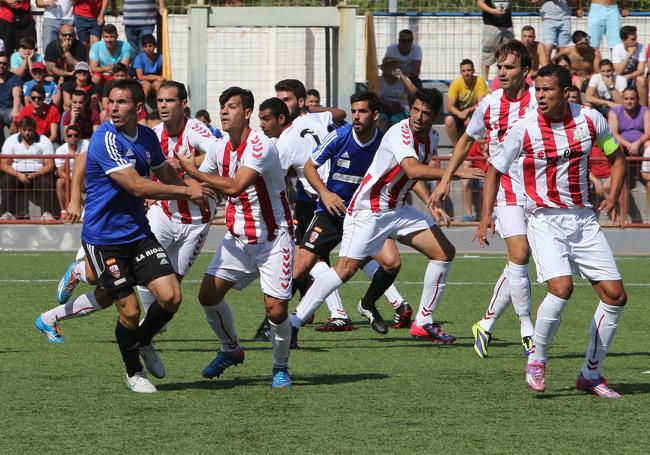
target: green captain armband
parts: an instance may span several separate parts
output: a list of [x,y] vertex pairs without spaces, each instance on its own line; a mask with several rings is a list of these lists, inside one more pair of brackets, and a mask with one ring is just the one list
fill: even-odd
[[607,136],[597,143],[598,147],[603,151],[605,155],[610,155],[614,153],[619,147],[618,143],[610,132]]

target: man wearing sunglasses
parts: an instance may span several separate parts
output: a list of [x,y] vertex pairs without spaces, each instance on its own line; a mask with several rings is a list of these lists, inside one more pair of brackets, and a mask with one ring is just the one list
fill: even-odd
[[66,81],[74,79],[74,68],[77,62],[83,61],[87,61],[87,50],[84,44],[76,38],[74,27],[70,24],[65,24],[60,27],[58,34],[58,39],[50,42],[45,49],[44,58],[45,63],[48,73],[53,75],[59,79],[59,83],[63,82],[61,78]]
[[[65,130],[65,142],[55,150],[55,154],[65,156],[71,155],[75,156],[87,152],[89,141],[81,138],[80,128],[76,125],[70,125]],[[74,159],[70,159],[67,173],[65,167],[65,158],[55,159],[55,163],[57,170],[56,190],[58,202],[61,209],[61,220],[65,219],[67,215],[67,199],[65,183],[66,174],[71,177],[74,165]]]
[[30,104],[26,106],[21,110],[17,120],[18,123],[23,117],[30,117],[34,119],[36,123],[36,132],[47,137],[52,142],[57,142],[58,136],[58,127],[61,120],[61,116],[57,108],[50,104],[45,104],[45,89],[40,85],[35,85],[30,92]]

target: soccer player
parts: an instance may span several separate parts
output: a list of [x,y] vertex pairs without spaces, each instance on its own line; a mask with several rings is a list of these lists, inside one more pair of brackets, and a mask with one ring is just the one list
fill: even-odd
[[615,206],[625,179],[625,156],[603,116],[595,110],[567,101],[572,81],[568,70],[557,65],[548,65],[539,69],[535,83],[538,107],[515,124],[490,160],[490,166],[486,176],[482,216],[476,235],[482,245],[486,245],[486,234],[491,224],[491,212],[499,185],[499,177],[510,170],[513,163],[518,166],[525,192],[528,217],[527,231],[540,282],[546,282],[548,293],[538,308],[533,347],[526,369],[526,383],[533,391],[542,392],[546,389],[545,375],[549,347],[560,324],[560,317],[573,291],[573,274],[579,274],[590,281],[600,299],[590,329],[590,339],[582,369],[577,380],[576,389],[607,398],[620,397],[600,374],[606,354],[611,344],[627,297],[612,251],[597,221],[589,194],[589,157],[592,146],[598,145],[611,163],[611,190],[600,206],[598,211],[605,211],[616,223],[618,216]]
[[[166,253],[151,233],[144,211],[144,198],[159,199],[179,198],[200,202],[214,193],[203,185],[186,185],[165,159],[154,133],[137,123],[137,112],[143,108],[144,98],[142,88],[136,81],[124,80],[116,83],[110,93],[110,121],[103,124],[93,137],[86,157],[86,209],[82,233],[82,243],[93,274],[99,282],[94,294],[96,300],[106,307],[108,301],[115,301],[119,314],[115,334],[127,373],[125,382],[134,392],[149,393],[157,391],[145,373],[139,358],[139,347],[149,346],[152,338],[174,315],[181,303],[181,293],[179,284]],[[139,325],[139,306],[134,290],[136,284],[146,285],[156,298],[143,322]],[[47,334],[57,331],[39,317],[36,321],[37,328]],[[152,182],[148,179],[151,171],[164,183]]]
[[[496,203],[497,228],[507,247],[508,261],[495,286],[492,298],[483,318],[471,327],[475,342],[474,349],[481,358],[487,358],[494,325],[499,317],[503,314],[511,302],[520,321],[520,333],[525,356],[529,354],[532,347],[533,327],[530,314],[531,302],[530,284],[528,275],[529,251],[524,210],[524,194],[517,168],[514,164],[508,173],[504,173]],[[514,122],[536,106],[534,88],[527,85],[525,79],[531,65],[531,58],[525,45],[515,40],[502,45],[495,52],[501,89],[494,91],[480,102],[466,130],[457,143],[445,174],[432,194],[432,202],[437,203],[446,198],[450,190],[449,181],[468,155],[472,143],[487,134],[489,154],[493,154],[495,149]]]
[[[366,258],[380,253],[386,239],[392,238],[419,251],[429,259],[425,275],[420,307],[415,320],[411,326],[411,335],[440,343],[453,343],[456,338],[443,331],[440,324],[434,322],[432,316],[444,292],[447,275],[456,250],[434,221],[406,203],[410,191],[418,181],[440,179],[444,173],[442,169],[429,166],[429,162],[436,151],[438,136],[432,125],[442,103],[441,93],[434,89],[419,89],[416,94],[409,118],[402,121],[390,128],[384,136],[371,164],[361,183],[351,199],[343,225],[343,232],[339,260],[335,267],[319,276],[300,303],[307,309],[314,308],[331,292],[353,276]],[[367,314],[372,319],[377,311],[375,306],[366,307],[364,302],[359,305],[359,311]],[[481,175],[473,171],[458,171],[463,175]]]
[[210,148],[201,166],[197,169],[190,152],[187,156],[177,154],[182,167],[192,178],[205,183],[228,196],[226,207],[226,224],[228,231],[205,273],[199,296],[207,320],[221,342],[221,348],[216,357],[202,372],[205,378],[219,377],[227,367],[243,363],[244,353],[234,328],[232,311],[224,299],[230,289],[243,289],[260,275],[265,300],[266,312],[270,322],[273,351],[273,388],[291,387],[291,381],[288,372],[288,361],[291,330],[287,312],[288,301],[291,297],[291,279],[294,253],[293,228],[282,167],[276,148],[266,136],[251,129],[249,125],[254,106],[253,93],[238,87],[231,87],[224,91],[219,97],[222,128],[228,133],[226,138]]

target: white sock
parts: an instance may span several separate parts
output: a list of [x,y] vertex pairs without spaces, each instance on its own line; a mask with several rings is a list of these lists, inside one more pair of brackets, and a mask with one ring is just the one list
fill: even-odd
[[444,293],[448,272],[451,266],[451,262],[438,261],[434,260],[430,260],[425,273],[423,289],[418,312],[416,318],[416,323],[421,326],[433,322],[433,314]]
[[273,368],[287,368],[289,355],[291,335],[291,325],[288,318],[279,324],[275,324],[269,320],[270,328],[270,336],[272,344],[273,356]]
[[[341,298],[337,288],[329,295],[325,298],[330,314],[330,318],[342,318],[346,319],[349,318],[344,308],[343,309]],[[315,279],[328,271],[330,267],[324,261],[318,261],[310,271],[311,277]]]
[[508,279],[510,286],[511,298],[514,309],[520,321],[520,331],[521,337],[532,336],[534,332],[534,329],[531,318],[531,293],[529,277],[529,267],[527,263],[522,265],[509,262],[507,267]]
[[46,324],[51,326],[58,321],[86,316],[96,311],[103,309],[99,304],[96,299],[93,291],[79,296],[72,301],[70,301],[64,305],[60,305],[42,314],[41,317]]
[[483,318],[479,323],[482,328],[491,333],[497,320],[505,311],[510,304],[511,300],[511,295],[510,286],[508,280],[507,265],[495,285],[495,286],[490,304]]
[[590,329],[590,340],[582,369],[582,373],[585,378],[592,380],[598,379],[609,347],[618,326],[618,321],[624,308],[620,306],[612,306],[600,301],[593,318]]
[[293,325],[299,323],[301,327],[314,312],[315,312],[325,299],[328,296],[342,284],[342,281],[334,269],[330,268],[327,272],[320,274],[311,286],[303,298],[299,303],[296,309],[295,318],[292,314],[291,323]]
[[155,298],[151,292],[147,287],[138,285],[136,288],[136,293],[144,309],[145,315],[147,312],[151,305],[155,302]]
[[535,361],[541,361],[546,362],[548,358],[548,349],[560,324],[560,317],[568,301],[548,293],[538,308],[533,339],[534,343],[533,350],[528,359],[529,364]]
[[73,270],[73,272],[81,282],[88,284],[88,282],[86,274],[86,263],[84,259],[83,261],[77,262]]
[[237,334],[234,327],[233,320],[233,315],[230,307],[224,299],[216,305],[212,306],[202,306],[208,323],[218,337],[221,343],[222,351],[235,351],[240,348]]

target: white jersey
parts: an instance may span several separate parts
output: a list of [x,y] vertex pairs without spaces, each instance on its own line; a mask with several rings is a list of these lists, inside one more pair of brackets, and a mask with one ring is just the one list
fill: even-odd
[[[486,96],[479,104],[466,129],[466,134],[476,140],[487,135],[488,149],[491,156],[495,149],[503,139],[509,128],[519,119],[537,107],[534,85],[530,86],[520,98],[511,100],[507,98],[505,90],[499,89]],[[519,177],[516,162],[501,178],[499,191],[496,200],[496,206],[517,205],[525,206],[525,198],[520,176]]]
[[438,134],[433,128],[430,132],[426,142],[419,142],[412,132],[409,126],[409,119],[405,119],[390,128],[385,134],[369,168],[359,187],[352,198],[348,210],[349,215],[358,210],[370,210],[374,212],[384,212],[396,209],[404,205],[408,194],[417,181],[407,177],[400,164],[403,159],[410,157],[417,159],[421,164],[429,164],[433,156],[437,154],[437,148],[439,140]]
[[[78,144],[77,148],[74,152],[70,152],[67,143],[64,143],[55,150],[55,154],[61,156],[76,155],[80,155],[87,152],[89,144],[89,141],[86,139],[81,139]],[[60,159],[55,159],[55,165],[58,169],[58,167],[64,167],[66,159],[62,158]],[[69,169],[71,175],[74,168],[74,159],[69,159]]]
[[[197,155],[204,154],[212,144],[220,140],[216,138],[204,124],[196,119],[190,118],[186,122],[181,134],[175,137],[168,136],[163,123],[159,123],[153,128],[161,144],[162,150],[168,160],[175,160],[175,153],[183,153],[184,148],[196,151]],[[188,200],[164,200],[159,202],[165,214],[170,218],[184,224],[201,224],[210,223],[216,212],[216,205],[214,200],[209,198],[209,207],[201,207]],[[185,174],[180,170],[180,175]]]
[[200,168],[201,172],[212,173],[225,177],[234,178],[238,169],[243,166],[255,170],[259,175],[258,179],[238,196],[227,198],[225,221],[230,234],[249,244],[253,244],[274,240],[282,230],[293,234],[293,225],[288,200],[286,196],[285,175],[275,145],[262,133],[251,130],[248,136],[237,149],[233,150],[228,134],[223,139],[212,144]]
[[589,155],[592,147],[595,143],[607,154],[611,154],[619,147],[604,117],[594,109],[575,104],[570,104],[563,121],[550,123],[538,110],[531,112],[514,125],[499,147],[499,152],[490,158],[490,163],[500,172],[508,171],[513,163],[517,164],[523,183],[527,199],[526,207],[528,212],[533,212],[539,208],[571,208],[592,207],[589,195]]

